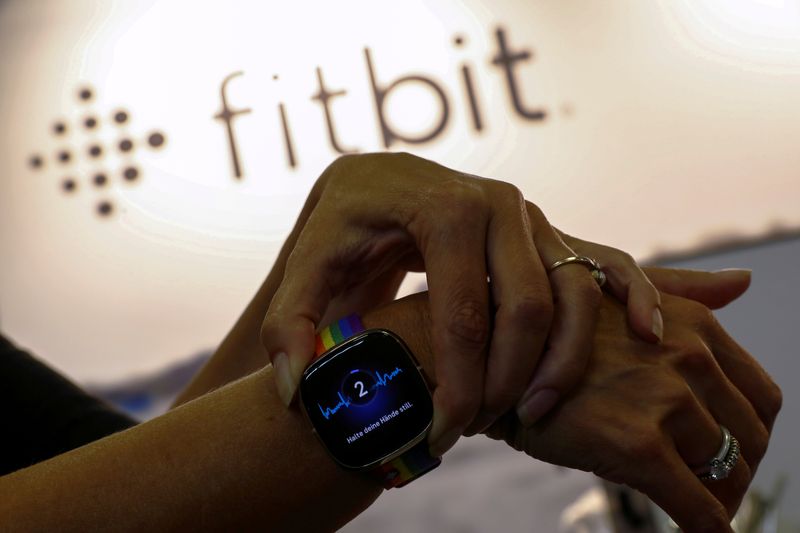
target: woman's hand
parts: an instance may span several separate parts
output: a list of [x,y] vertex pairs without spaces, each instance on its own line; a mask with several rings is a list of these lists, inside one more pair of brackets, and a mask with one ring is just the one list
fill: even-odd
[[[628,323],[641,339],[652,339],[651,335],[655,335],[660,339],[663,333],[663,321],[660,311],[660,292],[683,297],[700,302],[712,309],[720,308],[729,303],[748,288],[750,281],[750,271],[743,269],[727,269],[713,272],[651,267],[640,268],[630,255],[618,249],[577,238],[556,230],[566,245],[580,255],[592,257],[598,260],[607,278],[607,283],[604,288],[627,306]],[[535,213],[535,206],[529,206],[529,213]]]
[[[357,295],[361,306],[376,305],[392,298],[406,269],[427,271],[439,385],[434,394],[435,417],[431,440],[434,453],[447,450],[465,430],[477,433],[514,405],[530,383],[546,338],[558,356],[558,365],[552,365],[527,414],[531,422],[549,410],[579,379],[590,349],[600,292],[589,271],[581,265],[568,265],[555,270],[548,279],[547,266],[574,254],[533,204],[527,204],[514,185],[461,173],[408,154],[383,153],[341,157],[324,172],[311,194],[292,235],[296,239],[287,260],[283,280],[271,302],[260,334],[275,368],[282,398],[290,404],[301,374],[314,352],[314,334],[331,301],[340,294]],[[551,334],[555,295],[558,320],[566,326]],[[640,278],[638,286],[644,286],[646,279],[638,268],[630,275]],[[649,340],[656,340],[649,326]],[[528,218],[532,208],[537,216]]]
[[[628,333],[624,309],[608,298],[604,299],[594,340],[594,349],[584,380],[556,409],[527,430],[511,412],[485,432],[540,460],[592,472],[604,478],[641,490],[660,506],[686,531],[731,531],[728,524],[739,505],[767,447],[771,428],[781,404],[781,392],[759,364],[726,334],[705,306],[681,298],[662,295],[661,304],[666,326],[663,342],[655,345],[642,342]],[[741,458],[728,479],[702,483],[692,470],[706,463],[717,451],[720,444],[720,423],[741,443]],[[662,269],[658,274],[668,278],[674,274]]]

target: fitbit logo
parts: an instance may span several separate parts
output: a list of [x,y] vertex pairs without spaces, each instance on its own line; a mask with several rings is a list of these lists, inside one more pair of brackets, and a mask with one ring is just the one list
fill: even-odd
[[[127,129],[132,119],[128,110],[120,108],[104,113],[92,107],[95,96],[94,89],[87,86],[79,89],[76,94],[77,103],[83,108],[83,118],[72,123],[59,119],[52,124],[51,133],[60,146],[53,154],[35,153],[29,157],[29,165],[33,170],[41,171],[50,166],[58,172],[61,191],[68,196],[74,196],[83,188],[91,190],[97,195],[96,212],[100,217],[107,217],[114,213],[114,204],[108,198],[108,190],[118,184],[135,185],[142,177],[142,171],[135,161],[135,157],[140,148],[161,149],[166,143],[165,133],[153,130],[144,138],[134,138]],[[99,141],[99,134],[104,127],[113,128],[113,134],[116,139],[110,146]],[[77,172],[78,166],[92,170]],[[110,155],[116,155],[116,161],[112,163]]]
[[[70,122],[60,119],[53,122],[50,132],[59,147],[52,153],[37,152],[29,156],[29,165],[35,172],[50,167],[58,174],[60,188],[65,196],[74,196],[84,189],[97,196],[96,213],[103,218],[114,214],[115,207],[108,195],[113,187],[134,186],[144,177],[136,160],[143,149],[152,150],[164,148],[166,135],[156,130],[139,139],[131,134],[128,128],[132,119],[130,112],[122,108],[101,111],[94,108],[95,91],[87,85],[76,92],[76,103],[81,109],[81,119]],[[398,144],[424,145],[440,138],[455,113],[462,113],[469,130],[479,136],[489,127],[482,92],[474,75],[477,62],[466,59],[457,64],[456,80],[459,98],[449,94],[450,88],[430,74],[413,72],[391,78],[382,74],[377,55],[368,46],[363,49],[364,78],[371,101],[362,103],[372,109],[378,128],[377,148],[392,149]],[[510,115],[527,124],[542,124],[552,112],[535,101],[535,87],[524,86],[519,76],[521,68],[529,68],[534,58],[533,50],[515,46],[506,28],[498,27],[493,31],[494,49],[485,62],[505,91],[505,102]],[[336,155],[361,152],[354,139],[342,139],[336,126],[349,118],[337,112],[336,102],[347,97],[348,89],[327,85],[322,67],[316,68],[316,87],[309,87],[309,105],[318,106],[320,121],[326,134],[329,147]],[[246,154],[241,153],[236,131],[237,120],[243,115],[254,113],[254,109],[230,102],[227,90],[232,83],[241,83],[245,73],[239,70],[226,76],[219,86],[220,107],[210,118],[224,130],[224,145],[229,157],[232,180],[242,180],[246,174]],[[417,132],[399,131],[389,120],[390,96],[410,87],[427,92],[434,110],[429,124]],[[287,167],[295,171],[300,165],[300,148],[292,131],[290,110],[284,102],[278,102],[275,108]],[[469,47],[464,35],[453,35],[452,41],[454,49],[465,50]],[[99,134],[105,128],[106,135],[110,128],[115,141],[103,144]],[[565,104],[560,109],[565,116],[571,114],[571,108]]]
[[[380,135],[379,143],[388,150],[400,142],[413,145],[421,145],[431,142],[442,134],[451,118],[452,102],[442,83],[429,75],[410,73],[392,80],[383,79],[372,50],[367,47],[364,51],[365,78],[371,90],[373,107]],[[547,118],[548,112],[543,106],[530,104],[525,97],[530,88],[523,87],[518,77],[518,69],[533,58],[532,50],[514,48],[505,28],[499,27],[495,30],[496,50],[488,62],[497,73],[506,89],[508,106],[517,118],[530,123],[540,123]],[[426,130],[411,134],[398,132],[387,119],[387,99],[390,94],[412,84],[428,90],[438,107],[436,118]],[[360,149],[341,139],[337,132],[337,120],[347,120],[347,117],[337,116],[334,105],[336,100],[347,95],[347,89],[329,87],[325,82],[323,69],[316,67],[317,88],[309,97],[311,103],[319,106],[321,119],[324,123],[330,148],[337,154],[358,153]],[[236,118],[254,111],[248,107],[236,107],[230,103],[227,92],[230,84],[245,74],[241,70],[230,74],[222,80],[220,88],[221,109],[213,116],[224,128],[231,164],[232,178],[241,180],[245,174],[244,155],[240,152],[235,129]],[[472,130],[480,135],[486,126],[480,95],[474,80],[472,63],[464,62],[458,68],[465,114]],[[278,102],[276,110],[280,126],[286,164],[293,170],[299,165],[298,148],[290,125],[289,112],[284,102]],[[456,48],[466,47],[466,39],[459,34],[452,39]],[[562,111],[570,113],[567,105]],[[272,79],[278,80],[277,73]]]

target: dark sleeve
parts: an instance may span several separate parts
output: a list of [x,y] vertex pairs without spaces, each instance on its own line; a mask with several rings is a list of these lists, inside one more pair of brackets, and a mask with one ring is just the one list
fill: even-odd
[[76,385],[43,363],[15,346],[0,334],[0,428],[0,476],[42,461],[106,436],[133,426],[135,421],[94,397],[89,395]]

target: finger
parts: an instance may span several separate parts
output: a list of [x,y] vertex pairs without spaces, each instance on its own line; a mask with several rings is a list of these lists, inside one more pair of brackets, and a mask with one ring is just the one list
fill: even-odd
[[[524,198],[516,187],[498,183],[498,197],[506,200],[496,206],[489,222],[486,247],[494,312],[494,320],[487,364],[482,409],[464,434],[469,435],[482,431],[517,403],[530,382],[550,329],[553,307],[549,280],[536,249]],[[570,251],[559,241],[560,257],[571,255]]]
[[728,517],[734,518],[746,494],[755,473],[744,458],[740,457],[733,469],[729,473],[728,477],[722,480],[702,480],[706,487],[719,502],[723,504],[727,511]]
[[694,395],[715,420],[729,429],[740,442],[741,455],[748,464],[751,474],[755,474],[760,461],[766,451],[769,435],[767,428],[745,396],[733,385],[722,370],[710,349],[702,341],[694,349],[684,350],[677,354],[674,366],[689,385]]
[[[740,461],[746,463],[750,476],[754,476],[763,457],[766,452],[769,440],[769,432],[751,404],[724,376],[705,380],[705,390],[700,393],[702,400],[713,417],[722,425],[726,427],[739,442],[740,446]],[[693,385],[698,391],[703,385],[698,380],[693,380]]]
[[660,294],[649,278],[630,255],[618,249],[567,236],[569,245],[580,254],[594,258],[600,263],[607,280],[606,289],[620,301],[626,304],[629,327],[642,339],[651,342],[659,342],[663,337],[663,320],[660,309]]
[[319,324],[329,324],[340,318],[354,313],[362,315],[375,308],[388,303],[395,299],[398,290],[406,275],[406,270],[399,268],[388,270],[377,277],[362,284],[352,287],[334,297],[328,305]]
[[636,470],[636,476],[631,485],[644,493],[670,516],[685,533],[733,532],[730,523],[730,517],[726,508],[691,470],[675,450],[670,450],[665,447],[645,452],[650,461],[649,465]]
[[653,267],[644,267],[644,273],[659,291],[697,301],[712,309],[717,309],[723,307],[743,294],[749,287],[751,280],[751,271],[744,269],[728,269],[711,272],[692,270]]
[[439,209],[436,215],[420,220],[411,232],[418,240],[418,247],[422,253],[427,271],[434,351],[437,355],[435,369],[438,384],[433,394],[434,418],[429,438],[430,450],[433,455],[439,456],[452,446],[477,414],[483,395],[486,350],[490,327],[490,314],[485,250],[487,218],[481,202],[465,202]]
[[663,337],[663,319],[660,309],[660,294],[639,267],[635,263],[624,271],[617,270],[609,276],[609,269],[603,268],[610,281],[609,284],[615,294],[621,290],[621,284],[625,284],[627,291],[627,312],[628,322],[631,328],[641,339],[651,342],[660,342]]
[[[562,266],[551,272],[549,277],[553,293],[554,319],[547,343],[547,348],[536,369],[536,374],[517,407],[518,416],[525,426],[531,425],[554,406],[558,400],[574,387],[583,375],[591,352],[596,322],[602,295],[590,272],[583,265],[572,264]],[[527,209],[533,224],[534,239],[543,262],[547,265],[574,254],[573,250],[566,246],[538,208],[529,202]]]
[[714,319],[707,328],[710,337],[708,344],[718,364],[734,387],[739,390],[752,406],[770,433],[776,417],[782,405],[782,394],[780,389],[766,371],[756,360],[753,356],[731,338],[728,334]]
[[309,252],[318,248],[303,231],[287,261],[286,270],[292,276],[285,276],[271,302],[261,327],[261,341],[268,353],[275,370],[277,387],[280,397],[287,406],[292,402],[303,371],[313,357],[315,346],[314,335],[324,312],[332,298],[338,292],[337,287],[341,282],[341,268],[321,255]]
[[[719,451],[722,441],[721,420],[711,413],[696,394],[687,386],[683,395],[678,402],[684,405],[665,420],[664,427],[672,435],[675,448],[685,463],[694,472],[706,467]],[[720,503],[724,504],[729,516],[733,516],[743,497],[751,480],[752,470],[744,457],[740,457],[735,467],[724,480],[703,480],[704,484]]]

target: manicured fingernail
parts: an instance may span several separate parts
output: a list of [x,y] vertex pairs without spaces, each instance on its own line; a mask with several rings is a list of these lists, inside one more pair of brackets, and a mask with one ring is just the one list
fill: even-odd
[[712,273],[720,277],[737,278],[747,278],[751,277],[752,273],[752,269],[732,268],[727,269],[723,269],[715,271]]
[[653,310],[652,317],[652,330],[653,334],[657,337],[659,341],[663,340],[663,318],[659,308],[657,307]]
[[282,401],[288,408],[293,398],[296,386],[291,373],[290,362],[286,353],[280,352],[273,357],[273,367],[275,370],[277,389]]
[[432,456],[437,457],[441,456],[454,445],[461,435],[461,430],[457,428],[447,428],[445,417],[437,411],[435,411],[431,430],[429,434],[429,451]]
[[521,402],[517,407],[517,415],[524,426],[529,426],[533,424],[554,407],[558,400],[558,393],[553,389],[543,389],[536,392]]

